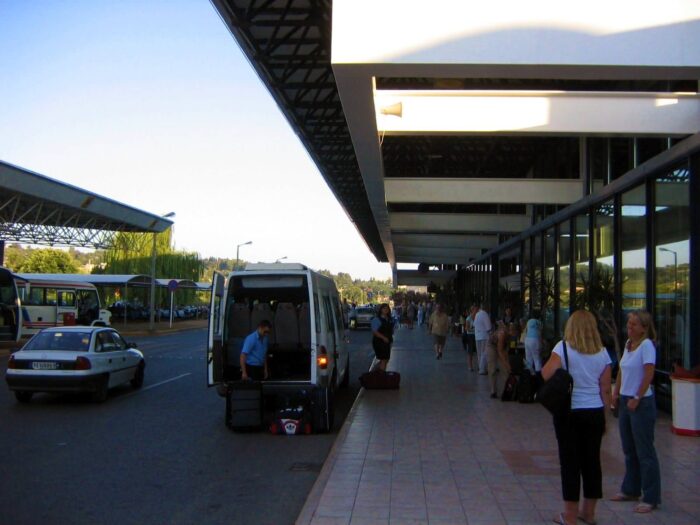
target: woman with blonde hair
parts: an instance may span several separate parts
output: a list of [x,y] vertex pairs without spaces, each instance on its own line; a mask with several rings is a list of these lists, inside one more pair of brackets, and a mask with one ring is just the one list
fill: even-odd
[[642,502],[634,507],[635,513],[649,513],[660,504],[661,495],[659,462],[654,445],[654,435],[656,416],[656,405],[655,398],[651,385],[655,374],[656,352],[654,342],[656,335],[651,314],[643,310],[637,310],[628,314],[627,329],[628,338],[620,364],[620,369],[613,394],[613,407],[619,406],[619,429],[625,460],[625,473],[620,491],[610,499],[614,501],[635,501],[642,495]]
[[[573,378],[573,388],[570,413],[562,416],[554,416],[553,421],[558,444],[563,498],[565,510],[553,520],[563,525],[574,525],[578,519],[587,524],[594,524],[597,501],[602,497],[602,473],[600,459],[600,449],[602,437],[605,431],[605,408],[610,406],[611,374],[611,360],[601,341],[595,317],[588,311],[580,310],[572,313],[565,326],[564,339],[555,346],[549,359],[542,370],[543,380],[548,381],[560,367],[566,368]],[[583,484],[583,504],[579,510],[581,484]],[[565,355],[568,355],[568,368]]]

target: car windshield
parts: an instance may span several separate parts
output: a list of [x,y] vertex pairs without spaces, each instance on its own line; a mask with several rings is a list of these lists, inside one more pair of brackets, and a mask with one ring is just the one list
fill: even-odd
[[62,351],[68,351],[87,352],[89,348],[90,336],[90,332],[62,331],[49,331],[36,334],[21,350]]

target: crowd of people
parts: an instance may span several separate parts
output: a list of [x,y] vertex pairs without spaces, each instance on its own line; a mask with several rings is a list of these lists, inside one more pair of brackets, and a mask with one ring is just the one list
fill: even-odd
[[609,499],[615,502],[635,502],[634,513],[650,513],[661,503],[660,467],[654,445],[656,406],[652,384],[656,362],[655,331],[651,315],[643,309],[630,313],[627,322],[627,338],[614,387],[612,383],[612,359],[602,342],[595,316],[586,310],[574,311],[566,323],[563,338],[554,346],[546,363],[542,364],[543,326],[536,312],[530,319],[516,319],[511,308],[506,307],[501,318],[493,322],[485,305],[473,305],[460,316],[449,315],[444,305],[432,303],[409,304],[391,308],[386,304],[381,305],[376,321],[372,322],[373,342],[380,369],[385,370],[389,360],[394,330],[401,325],[411,329],[425,325],[433,338],[433,350],[438,361],[442,358],[449,333],[460,335],[470,371],[488,376],[492,399],[497,397],[498,373],[509,375],[510,369],[509,354],[518,348],[524,349],[525,366],[543,382],[551,379],[559,368],[565,368],[573,378],[570,409],[567,413],[553,416],[553,428],[558,444],[564,510],[553,519],[562,525],[573,525],[580,521],[588,525],[595,524],[596,505],[603,496],[600,452],[602,437],[609,423],[607,414],[619,415],[618,424],[625,464],[625,473],[618,492]]

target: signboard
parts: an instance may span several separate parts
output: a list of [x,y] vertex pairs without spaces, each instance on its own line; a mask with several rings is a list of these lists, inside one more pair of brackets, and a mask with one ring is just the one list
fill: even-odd
[[178,282],[174,279],[173,279],[168,282],[167,287],[168,291],[171,292],[171,293],[176,291],[178,287]]

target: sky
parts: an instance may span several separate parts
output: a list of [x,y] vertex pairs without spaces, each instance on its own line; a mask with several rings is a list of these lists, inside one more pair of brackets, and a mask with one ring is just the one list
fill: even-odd
[[349,273],[355,278],[390,278],[390,265],[376,261],[211,4],[206,0],[34,1],[0,0],[0,159],[152,213],[176,212],[174,232],[175,247],[208,256],[236,258],[236,245],[252,240],[254,244],[240,247],[240,259],[269,262],[285,257],[290,262],[301,262],[313,268]]

